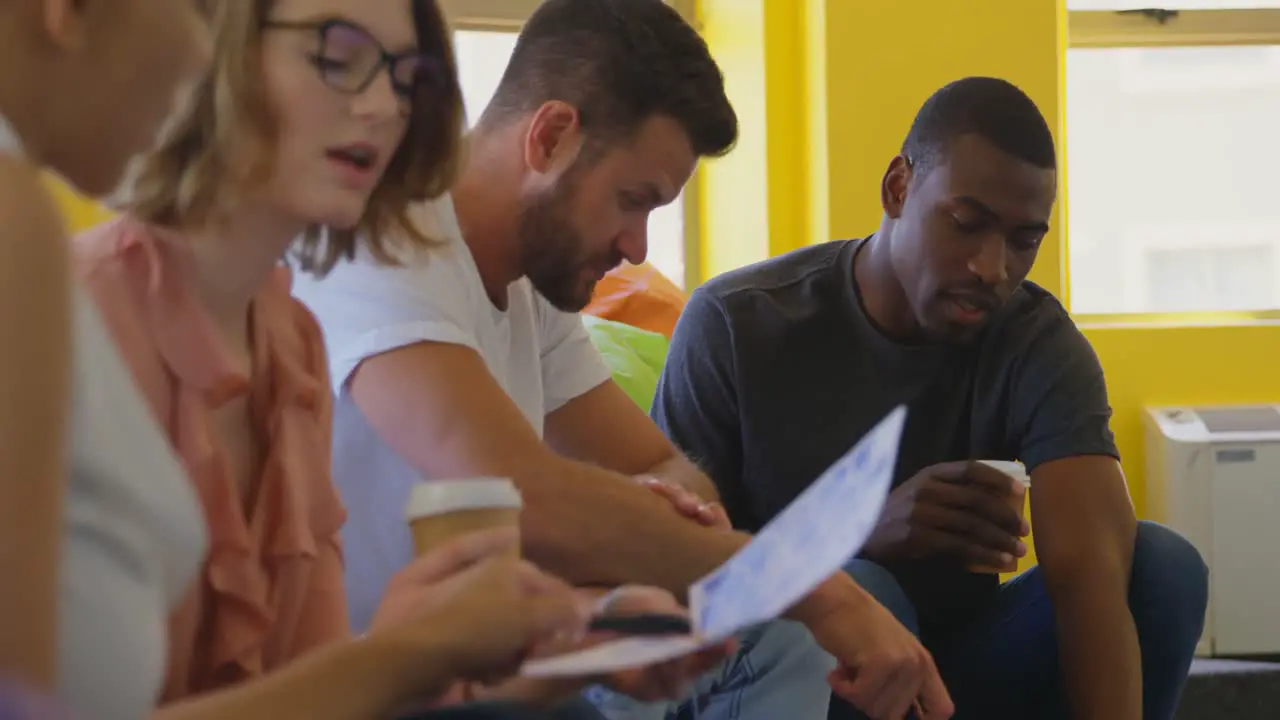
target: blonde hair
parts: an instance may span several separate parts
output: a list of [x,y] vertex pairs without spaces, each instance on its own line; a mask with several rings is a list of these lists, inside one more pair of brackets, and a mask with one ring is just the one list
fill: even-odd
[[[170,226],[203,226],[233,208],[239,197],[271,177],[277,127],[264,97],[260,67],[260,48],[273,0],[205,0],[204,7],[213,25],[215,41],[213,65],[180,112],[171,121],[158,146],[135,165],[121,209],[146,222]],[[433,244],[411,220],[408,212],[413,203],[442,195],[453,184],[461,164],[463,109],[449,29],[435,0],[410,0],[420,51],[438,63],[442,81],[413,95],[406,134],[372,193],[362,217],[354,228],[308,227],[294,255],[300,269],[322,276],[341,260],[353,258],[358,243],[363,241],[378,261],[395,265],[396,259],[389,244],[392,240],[425,247]]]

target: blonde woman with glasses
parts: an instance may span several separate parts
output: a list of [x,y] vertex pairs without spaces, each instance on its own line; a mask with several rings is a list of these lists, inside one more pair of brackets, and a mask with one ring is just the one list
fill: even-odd
[[[517,537],[502,532],[466,538],[410,564],[388,587],[372,631],[361,641],[350,639],[338,532],[346,518],[330,473],[331,391],[321,332],[308,310],[290,295],[289,249],[301,237],[290,263],[300,272],[324,273],[362,244],[383,261],[434,246],[410,220],[411,205],[445,192],[457,172],[462,114],[448,28],[431,0],[235,0],[217,17],[213,68],[158,147],[139,163],[128,187],[123,216],[76,238],[76,262],[154,413],[183,462],[203,506],[211,546],[197,583],[170,620],[169,661],[161,718],[376,718],[425,700],[440,703],[457,684],[501,679],[530,650],[552,637],[581,632],[584,606],[570,588],[524,563],[502,559]],[[621,683],[632,689],[666,688],[721,658],[720,649]],[[515,683],[509,691],[534,702],[551,702],[576,689]]]

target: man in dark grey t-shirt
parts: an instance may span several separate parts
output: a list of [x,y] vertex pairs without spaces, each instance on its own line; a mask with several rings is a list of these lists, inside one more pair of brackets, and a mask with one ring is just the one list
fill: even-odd
[[[1048,228],[1057,189],[1055,145],[1046,122],[1028,96],[1002,80],[969,77],[941,89],[924,105],[880,186],[885,219],[871,237],[809,247],[717,278],[695,292],[679,324],[651,414],[676,444],[707,471],[735,525],[757,531],[897,404],[910,406],[892,495],[864,555],[850,563],[850,574],[926,641],[955,700],[958,718],[1050,717],[1171,718],[1203,623],[1207,594],[1207,569],[1193,546],[1166,528],[1136,521],[1112,436],[1105,380],[1096,356],[1059,301],[1026,279]],[[996,574],[969,571],[972,566],[1014,567],[1028,543],[1026,522],[999,497],[1011,481],[973,459],[1021,460],[1033,478],[1030,508],[1040,566],[1002,585]],[[860,717],[837,699],[832,717]]]

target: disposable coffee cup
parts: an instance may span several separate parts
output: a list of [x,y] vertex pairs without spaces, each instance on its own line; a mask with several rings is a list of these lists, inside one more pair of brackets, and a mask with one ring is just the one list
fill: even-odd
[[[980,460],[979,463],[997,470],[1007,475],[1015,481],[1012,490],[1006,499],[1010,506],[1020,518],[1025,518],[1025,510],[1027,491],[1030,485],[1030,479],[1023,464],[1015,461],[993,460]],[[969,566],[969,570],[976,573],[999,574],[1007,571],[1007,569],[976,565]]]
[[[420,556],[463,534],[502,527],[518,527],[523,502],[519,491],[508,478],[476,478],[422,482],[413,487],[406,508],[406,519],[413,537],[416,553]],[[511,552],[519,558],[520,550],[518,543]]]

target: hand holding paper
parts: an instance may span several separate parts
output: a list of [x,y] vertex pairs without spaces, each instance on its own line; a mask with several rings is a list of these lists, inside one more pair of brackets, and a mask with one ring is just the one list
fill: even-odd
[[594,675],[643,666],[681,656],[712,645],[754,625],[777,618],[837,571],[859,551],[875,524],[890,488],[906,411],[902,406],[894,410],[731,559],[691,587],[689,593],[694,632],[693,636],[658,638],[625,638],[573,653],[530,661],[521,670],[527,677],[565,677]]

